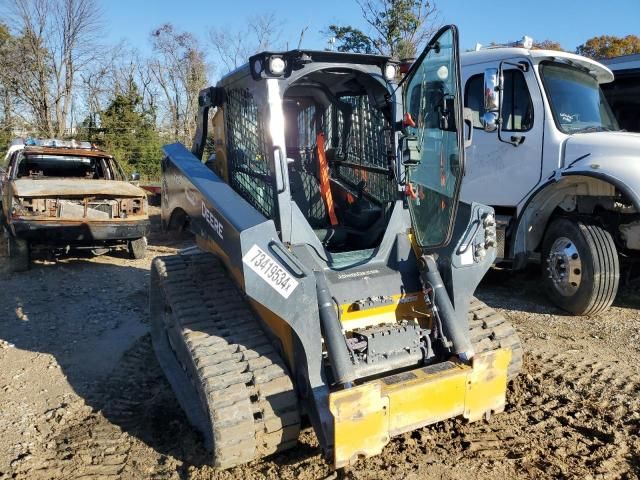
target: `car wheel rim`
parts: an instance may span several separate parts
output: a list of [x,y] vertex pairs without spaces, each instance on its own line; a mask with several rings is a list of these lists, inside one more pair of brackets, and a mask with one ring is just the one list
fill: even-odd
[[548,276],[556,290],[563,296],[569,297],[575,294],[578,290],[580,286],[582,277],[582,264],[579,252],[573,241],[565,237],[559,237],[553,244],[549,252],[547,259],[547,268]]

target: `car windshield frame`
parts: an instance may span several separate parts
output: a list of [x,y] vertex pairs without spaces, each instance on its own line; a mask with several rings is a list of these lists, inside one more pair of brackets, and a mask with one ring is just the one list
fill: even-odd
[[[98,180],[119,181],[124,181],[126,177],[119,164],[114,158],[107,155],[103,156],[89,155],[85,156],[79,155],[71,155],[65,152],[55,153],[25,152],[16,159],[15,167],[12,170],[11,175],[13,179],[28,178],[34,178],[32,175],[19,175],[19,165],[29,157],[41,157],[40,160],[53,162],[57,161],[62,162],[66,160],[74,162],[93,162],[101,164],[100,167],[103,171],[106,167],[112,179],[105,176],[97,178]],[[88,179],[97,179],[95,178],[76,176],[43,175],[34,177],[40,179],[58,179],[63,178]]]
[[[597,80],[585,70],[558,61],[544,61],[539,64],[539,70],[544,90],[544,94],[549,105],[557,128],[562,132],[569,135],[583,133],[606,131],[620,131],[619,125]],[[576,103],[576,99],[564,97],[565,104],[569,103],[573,106],[590,107],[592,114],[597,106],[598,121],[588,120],[581,121],[573,119],[579,114],[572,115],[568,112],[562,112],[559,107],[561,92],[556,90],[554,82],[560,80],[572,84],[572,91],[577,91],[576,86],[581,87],[585,93],[589,88],[598,95],[598,105],[593,104],[594,98],[587,98],[586,105],[584,98],[580,99],[580,104]],[[551,72],[559,72],[566,71],[564,78]],[[570,128],[570,124],[575,124],[575,128]]]

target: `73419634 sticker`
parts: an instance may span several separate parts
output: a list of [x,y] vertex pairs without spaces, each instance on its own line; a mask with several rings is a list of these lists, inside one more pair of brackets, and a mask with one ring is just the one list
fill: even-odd
[[275,290],[286,299],[288,298],[298,285],[298,281],[270,255],[254,244],[242,259],[244,263],[256,273],[264,280]]

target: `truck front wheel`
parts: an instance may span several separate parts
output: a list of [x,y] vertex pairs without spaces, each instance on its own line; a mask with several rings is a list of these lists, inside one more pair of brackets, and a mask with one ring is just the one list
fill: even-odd
[[551,223],[545,235],[542,249],[543,273],[543,282],[550,299],[559,307],[576,315],[590,315],[604,311],[610,307],[617,293],[619,281],[619,262],[616,247],[610,234],[600,226],[567,218],[558,218]]

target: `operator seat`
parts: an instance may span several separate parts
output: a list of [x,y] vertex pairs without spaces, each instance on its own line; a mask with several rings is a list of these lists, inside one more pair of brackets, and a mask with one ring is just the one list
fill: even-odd
[[301,155],[294,155],[294,161],[290,166],[289,175],[291,196],[309,223],[314,232],[324,246],[329,250],[340,249],[352,250],[369,248],[376,244],[385,230],[387,217],[390,213],[392,204],[387,204],[382,210],[379,218],[364,228],[360,225],[348,225],[344,223],[344,219],[353,217],[358,215],[355,203],[349,207],[350,216],[345,213],[337,216],[342,220],[336,225],[332,225],[325,202],[321,194],[320,183],[316,175],[310,171],[313,166],[317,165],[313,157],[311,162],[302,160],[304,154],[314,155],[306,151]]
[[298,155],[294,160],[289,172],[290,188],[292,199],[297,205],[305,217],[323,245],[328,248],[340,246],[346,241],[347,231],[339,225],[332,226],[329,219],[329,215],[323,198],[321,194],[319,181],[314,174],[308,171],[308,167],[302,159],[302,155]]

